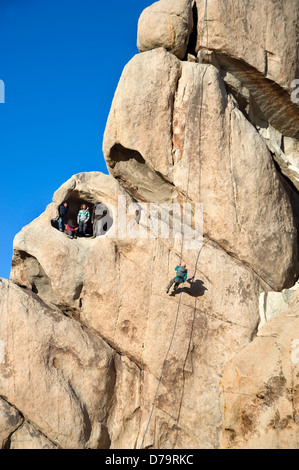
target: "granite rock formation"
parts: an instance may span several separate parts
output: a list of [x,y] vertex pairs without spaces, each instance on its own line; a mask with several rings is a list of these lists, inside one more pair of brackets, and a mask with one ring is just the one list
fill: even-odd
[[[230,3],[213,0],[161,0],[145,10],[139,19],[137,43],[140,52],[125,66],[112,103],[103,140],[103,152],[110,175],[95,172],[73,175],[54,195],[45,212],[16,235],[10,280],[0,280],[0,446],[13,449],[115,448],[298,448],[298,376],[299,348],[298,297],[299,157],[299,106],[292,98],[292,81],[298,77],[298,8],[296,0]],[[70,239],[56,228],[57,207],[66,200],[70,207],[69,217],[74,217],[83,201],[92,210],[99,201],[107,207],[105,232],[98,236]],[[181,257],[188,267],[188,281],[173,294],[164,292]],[[173,231],[188,209],[194,245],[179,231]],[[169,236],[161,235],[169,220]],[[149,422],[155,396],[153,415]]]

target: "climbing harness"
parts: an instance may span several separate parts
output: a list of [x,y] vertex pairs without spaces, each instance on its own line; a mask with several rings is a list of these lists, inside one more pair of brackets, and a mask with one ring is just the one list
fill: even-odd
[[[177,307],[176,315],[172,334],[170,343],[166,353],[165,358],[163,362],[160,376],[158,382],[150,414],[146,428],[144,432],[143,437],[141,444],[140,449],[143,449],[145,438],[149,428],[156,404],[157,399],[163,375],[164,370],[168,357],[170,351],[173,343],[177,326],[182,296],[183,291],[181,290]],[[200,153],[201,131],[201,118],[202,114],[203,94],[203,83],[206,70],[202,73],[201,86],[197,88],[196,97],[195,103],[199,102],[198,101],[198,96],[200,88],[201,90],[200,108],[199,117],[199,127],[200,131],[199,144],[199,151]],[[186,188],[185,205],[185,209],[184,216],[185,218],[187,204],[189,197],[189,188],[191,168],[191,164],[193,145],[193,139],[191,139],[191,149],[189,154],[188,169],[187,184]],[[201,38],[203,38],[204,30],[207,23],[207,0],[205,0],[205,9],[204,13],[203,22],[202,33]],[[183,226],[183,231],[181,244],[180,259],[179,264],[181,263],[183,255],[185,232]],[[199,256],[203,247],[207,242],[204,244],[202,244],[198,252],[193,276],[191,279],[195,278]],[[197,107],[194,105],[194,110],[192,118],[193,127],[194,126],[196,111]],[[207,47],[208,45],[208,27],[207,30]],[[200,186],[200,171],[199,173],[199,188]],[[194,129],[193,132],[194,135]]]

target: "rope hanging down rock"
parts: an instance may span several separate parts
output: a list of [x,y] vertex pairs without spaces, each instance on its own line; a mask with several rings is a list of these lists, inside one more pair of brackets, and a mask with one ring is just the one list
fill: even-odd
[[[176,315],[172,334],[170,343],[165,356],[162,367],[156,390],[155,395],[147,425],[143,437],[140,448],[143,449],[145,438],[149,428],[152,417],[154,412],[159,391],[165,366],[172,346],[176,331],[179,315],[183,291],[181,290],[177,307]],[[195,99],[195,104],[192,117],[193,129],[189,154],[188,169],[185,202],[185,212],[189,198],[189,188],[193,147],[194,125],[197,107],[196,105],[199,100],[199,92],[201,97],[200,102],[199,119],[198,126],[201,133],[201,122],[203,99],[203,83],[206,70],[202,73],[201,86],[197,88]],[[205,0],[205,7],[201,37],[201,45],[202,43],[202,39],[204,34],[205,26],[207,26],[207,4],[208,0]],[[185,236],[184,229],[184,224],[181,245],[180,259],[179,263],[181,263],[183,256],[184,240]],[[192,279],[195,277],[199,258],[203,245],[202,245],[198,252],[196,260],[194,273]],[[207,43],[206,47],[208,47],[208,29],[207,32]],[[200,154],[200,139],[199,137],[199,156]],[[200,185],[200,179],[199,181],[199,187]]]

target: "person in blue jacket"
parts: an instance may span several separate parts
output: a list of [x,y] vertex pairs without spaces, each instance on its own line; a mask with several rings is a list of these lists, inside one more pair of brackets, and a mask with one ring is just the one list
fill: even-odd
[[168,285],[166,291],[167,294],[174,283],[174,290],[176,290],[180,284],[186,281],[187,277],[187,273],[186,264],[184,263],[180,263],[175,269],[177,272],[176,276],[172,279],[171,280]]

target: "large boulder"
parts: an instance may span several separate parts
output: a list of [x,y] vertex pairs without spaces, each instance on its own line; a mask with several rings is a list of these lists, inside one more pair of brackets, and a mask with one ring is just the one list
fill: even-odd
[[137,46],[140,52],[151,50],[159,47],[163,47],[167,50],[175,55],[180,59],[184,58],[186,54],[189,38],[193,28],[192,0],[173,0],[170,2],[167,0],[160,0],[147,8],[143,11],[139,19],[138,25]]
[[[81,324],[64,315],[56,309],[50,308],[34,294],[25,290],[6,280],[0,279],[0,310],[1,314],[0,335],[5,346],[5,360],[0,366],[0,395],[5,398],[5,402],[13,405],[13,410],[9,409],[6,413],[11,415],[9,421],[11,428],[10,441],[19,448],[28,448],[37,444],[29,441],[39,436],[40,441],[37,445],[41,448],[57,446],[63,448],[107,448],[110,444],[107,422],[109,413],[113,414],[116,408],[114,395],[119,385],[118,373],[127,368],[120,358],[115,358],[115,351],[97,335],[90,330],[82,328]],[[17,430],[17,435],[11,436],[20,421],[18,414],[14,409],[18,410],[30,425]],[[131,412],[129,402],[126,414]],[[126,383],[120,388],[125,392]],[[127,396],[130,403],[132,396]],[[25,443],[20,447],[22,439]],[[34,426],[38,432],[34,432]]]
[[53,443],[48,439],[30,423],[25,422],[11,435],[9,449],[28,449],[32,450],[41,449],[58,449],[59,447]]
[[218,70],[212,65],[181,62],[163,49],[157,49],[134,57],[125,69],[115,94],[104,135],[103,150],[109,169],[132,196],[152,202],[171,201],[184,201],[187,190],[189,201],[203,203],[204,223],[204,233],[230,253],[245,263],[255,272],[274,290],[292,286],[296,280],[297,238],[290,201],[277,173],[269,150],[257,131],[238,108],[232,97],[228,95]]

